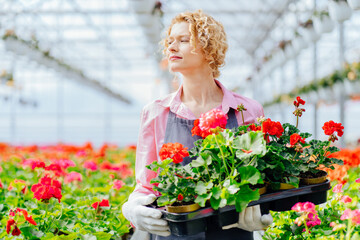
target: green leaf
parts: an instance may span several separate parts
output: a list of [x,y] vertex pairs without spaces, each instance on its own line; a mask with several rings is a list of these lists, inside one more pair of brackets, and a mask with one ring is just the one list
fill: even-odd
[[243,211],[247,206],[250,201],[255,201],[259,199],[260,197],[258,189],[254,190],[249,189],[249,185],[243,185],[245,186],[241,186],[240,190],[236,193],[236,200],[235,204],[236,208],[236,211],[239,212]]
[[242,159],[248,159],[254,156],[258,156],[261,157],[265,155],[266,153],[266,143],[264,139],[264,136],[262,132],[256,132],[252,131],[237,137],[234,139],[233,144],[234,149],[237,149],[236,154],[237,158]]
[[211,191],[210,193],[201,195],[198,195],[196,199],[195,198],[195,203],[198,203],[201,207],[205,207],[205,204],[208,199],[210,199],[210,198],[212,194]]
[[212,197],[216,199],[219,199],[221,194],[221,190],[218,186],[214,186],[216,187],[213,187],[211,191],[212,193]]
[[82,239],[85,240],[97,240],[97,237],[91,234],[86,234],[82,236]]
[[197,167],[204,166],[205,164],[205,163],[204,159],[200,156],[199,157],[191,162],[191,166],[193,167]]
[[93,234],[95,237],[96,235],[97,240],[110,240],[110,239],[112,236],[113,235],[108,233],[102,232],[98,232]]
[[260,183],[263,183],[263,181],[261,177],[261,174],[255,167],[251,166],[245,166],[247,167],[242,167],[238,168],[238,171],[240,175],[241,179],[241,185],[244,185],[249,183],[253,185]]
[[212,182],[206,183],[202,182],[204,181],[199,181],[196,186],[195,191],[198,195],[201,195],[207,193],[207,190],[211,189],[213,187],[213,183]]
[[213,197],[211,197],[210,200],[211,207],[216,210],[220,207],[220,203],[222,199],[221,198],[217,199],[216,199]]

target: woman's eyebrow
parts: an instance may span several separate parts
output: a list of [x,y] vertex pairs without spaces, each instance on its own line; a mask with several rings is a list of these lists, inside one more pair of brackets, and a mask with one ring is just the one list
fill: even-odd
[[181,37],[179,38],[184,37],[190,37],[190,35],[189,34],[186,34],[182,35],[170,35],[169,38],[172,38]]

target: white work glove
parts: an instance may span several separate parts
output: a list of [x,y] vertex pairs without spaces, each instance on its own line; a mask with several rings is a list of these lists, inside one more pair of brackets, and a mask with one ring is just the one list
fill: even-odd
[[261,206],[257,205],[256,206],[248,207],[246,209],[239,213],[239,220],[237,224],[234,224],[223,227],[223,229],[228,229],[233,227],[237,227],[250,232],[261,230],[262,230],[268,226],[273,222],[273,217],[269,214],[267,214],[261,215],[260,207]]
[[144,231],[149,232],[156,235],[165,236],[169,236],[170,234],[168,224],[166,220],[161,219],[162,214],[161,211],[145,206],[154,202],[156,198],[156,196],[152,194],[148,195],[139,193],[132,193],[129,198],[127,202],[123,204],[122,208],[122,212],[126,219],[127,219],[138,229]]

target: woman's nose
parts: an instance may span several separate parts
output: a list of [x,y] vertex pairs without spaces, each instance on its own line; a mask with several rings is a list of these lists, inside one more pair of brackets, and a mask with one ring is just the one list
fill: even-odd
[[178,50],[178,45],[176,41],[173,41],[168,47],[168,51],[173,52],[179,51]]

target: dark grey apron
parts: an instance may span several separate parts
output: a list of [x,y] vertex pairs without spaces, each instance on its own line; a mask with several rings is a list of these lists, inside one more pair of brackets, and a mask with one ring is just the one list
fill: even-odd
[[[170,142],[174,143],[177,142],[182,144],[189,150],[194,147],[194,142],[202,137],[198,136],[192,136],[191,131],[194,124],[194,120],[190,120],[177,117],[175,113],[169,111],[164,141],[165,144]],[[227,230],[223,230],[220,228],[216,229],[208,229],[208,231],[200,233],[195,235],[187,236],[176,236],[172,235],[167,237],[158,236],[156,235],[150,234],[150,240],[213,240],[253,240],[253,233],[237,228],[232,228]],[[234,109],[230,108],[228,114],[228,118],[226,128],[234,128],[238,126],[238,125]],[[192,158],[186,157],[181,164],[185,165],[191,162]]]

